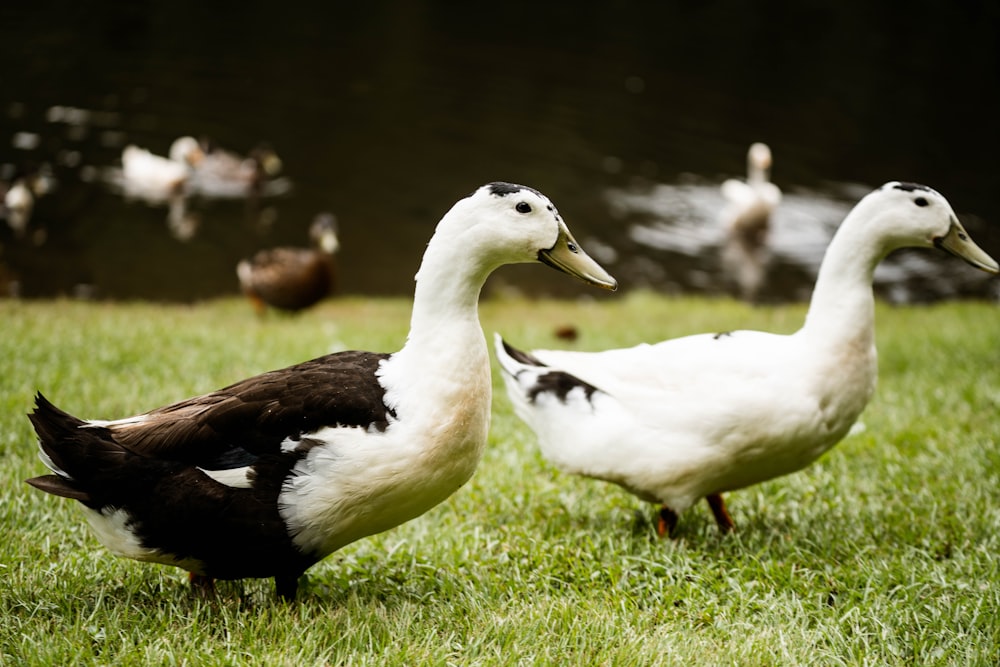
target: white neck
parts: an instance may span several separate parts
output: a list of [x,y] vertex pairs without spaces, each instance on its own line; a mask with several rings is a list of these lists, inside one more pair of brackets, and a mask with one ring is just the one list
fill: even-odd
[[454,247],[448,247],[432,238],[416,277],[416,283],[409,335],[403,353],[414,347],[422,348],[426,352],[442,346],[451,346],[458,342],[451,339],[458,333],[477,338],[485,348],[485,341],[478,318],[478,304],[481,289],[489,275],[497,267],[485,265],[476,259],[473,253],[456,252]]
[[886,254],[879,239],[865,232],[864,225],[870,225],[872,221],[861,220],[861,215],[855,210],[843,222],[829,245],[821,265],[802,332],[807,336],[838,342],[872,344],[874,340],[874,297],[872,284],[875,267]]
[[[478,259],[474,251],[465,252],[450,239],[432,238],[417,275],[410,329],[405,345],[384,368],[383,377],[390,392],[386,398],[396,408],[405,411],[405,406],[397,403],[411,397],[421,401],[430,398],[429,393],[446,400],[476,396],[488,406],[491,396],[488,349],[479,320],[478,304],[481,288],[495,266],[487,265]],[[466,400],[463,405],[473,407]]]
[[757,185],[769,182],[769,169],[760,166],[752,162],[749,163],[747,181],[751,185]]

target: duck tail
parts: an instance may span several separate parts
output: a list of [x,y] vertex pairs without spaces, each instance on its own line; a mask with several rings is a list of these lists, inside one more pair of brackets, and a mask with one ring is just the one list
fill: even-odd
[[495,333],[495,350],[498,361],[502,369],[509,375],[514,377],[527,366],[532,367],[545,368],[546,365],[529,353],[516,349],[505,341],[499,333]]
[[498,361],[504,373],[504,379],[509,395],[518,413],[525,421],[529,421],[527,406],[535,403],[540,395],[553,396],[565,404],[571,391],[575,389],[582,390],[587,402],[600,389],[570,373],[551,366],[543,362],[533,355],[515,348],[505,342],[500,335],[495,334],[495,348]]
[[54,474],[37,477],[26,480],[28,484],[48,493],[77,500],[87,505],[92,505],[96,502],[90,490],[95,473],[119,465],[127,454],[126,450],[116,443],[107,428],[92,425],[59,409],[38,392],[35,399],[35,409],[28,416],[39,439],[39,457]]

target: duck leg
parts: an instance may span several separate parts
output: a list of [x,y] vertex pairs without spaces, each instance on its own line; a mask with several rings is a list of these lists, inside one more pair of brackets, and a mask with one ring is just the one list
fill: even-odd
[[197,574],[193,572],[189,572],[189,580],[193,591],[200,596],[208,598],[214,596],[215,592],[214,579],[208,576]]
[[666,505],[662,505],[658,513],[657,530],[658,537],[671,536],[678,522],[678,515]]
[[291,602],[295,600],[297,593],[299,574],[285,574],[274,576],[276,593],[281,600],[285,602]]
[[267,313],[267,306],[263,300],[256,294],[249,294],[249,298],[256,314],[259,317],[264,317]]
[[735,525],[726,508],[724,500],[721,494],[720,493],[710,494],[705,498],[710,508],[720,530],[724,534],[732,531]]

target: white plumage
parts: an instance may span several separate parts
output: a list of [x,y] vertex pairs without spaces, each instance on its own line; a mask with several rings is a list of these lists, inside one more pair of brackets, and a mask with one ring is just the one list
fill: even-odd
[[802,469],[845,436],[874,392],[877,375],[872,278],[876,264],[891,251],[905,246],[942,248],[991,273],[998,273],[998,264],[971,241],[944,197],[927,187],[893,181],[862,199],[843,222],[824,256],[804,327],[789,336],[747,331],[690,336],[649,345],[600,352],[536,351],[526,354],[504,344],[498,334],[495,348],[516,413],[536,432],[543,454],[563,471],[614,482],[646,500],[662,504],[659,532],[672,531],[678,515],[704,496],[723,531],[733,527],[720,494]]
[[173,197],[181,195],[193,169],[203,157],[203,153],[197,141],[191,137],[181,137],[174,141],[170,148],[169,157],[158,156],[146,149],[131,145],[126,146],[122,153],[122,185],[126,194],[154,201],[165,201]]
[[772,164],[772,152],[767,144],[756,142],[749,147],[747,158],[747,180],[728,179],[720,186],[727,203],[721,214],[721,220],[725,233],[725,242],[722,249],[722,263],[728,275],[738,287],[742,298],[751,301],[756,300],[765,282],[770,256],[768,241],[771,215],[780,203],[782,196],[780,189],[770,181],[770,171]]

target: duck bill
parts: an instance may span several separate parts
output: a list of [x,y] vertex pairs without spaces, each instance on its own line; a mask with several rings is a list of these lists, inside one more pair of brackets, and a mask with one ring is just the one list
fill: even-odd
[[558,237],[553,247],[546,250],[539,251],[538,256],[539,261],[590,284],[613,291],[617,289],[618,282],[583,251],[565,226],[561,224]]
[[957,220],[953,220],[949,231],[943,236],[934,239],[934,245],[962,259],[971,265],[984,271],[995,274],[1000,273],[1000,265],[974,242],[971,239],[963,227]]

